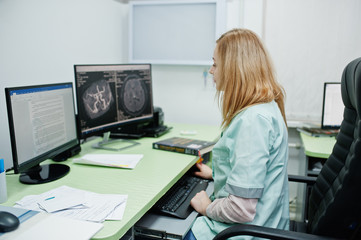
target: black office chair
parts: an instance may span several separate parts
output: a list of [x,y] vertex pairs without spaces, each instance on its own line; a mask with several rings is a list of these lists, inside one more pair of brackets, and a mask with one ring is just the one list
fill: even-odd
[[[291,222],[290,231],[269,228],[246,224],[241,224],[235,225],[219,233],[213,240],[226,239],[233,236],[245,235],[265,238],[270,239],[291,239],[295,240],[314,239],[361,239],[361,119],[361,58],[358,58],[348,64],[343,72],[341,83],[342,98],[344,105],[344,116],[339,133],[331,155],[327,160],[317,178],[312,186],[308,207],[308,222],[300,223]],[[312,178],[288,176],[290,181],[295,180],[298,182],[312,182]]]

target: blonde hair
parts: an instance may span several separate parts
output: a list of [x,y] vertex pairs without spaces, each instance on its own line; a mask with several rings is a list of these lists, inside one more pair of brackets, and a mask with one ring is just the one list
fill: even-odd
[[223,121],[222,124],[223,128],[227,127],[235,116],[240,112],[251,106],[262,103],[267,103],[273,100],[277,103],[286,124],[284,105],[284,91],[281,85],[276,81],[273,66],[267,52],[262,43],[255,33],[249,30],[243,29],[233,29],[223,34],[217,41],[216,51],[218,56],[217,69],[220,73],[220,86],[217,91],[218,102],[221,104]]

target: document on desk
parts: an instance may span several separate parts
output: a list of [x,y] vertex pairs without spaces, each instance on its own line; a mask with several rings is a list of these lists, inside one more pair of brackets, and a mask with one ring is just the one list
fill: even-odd
[[87,154],[79,158],[73,159],[73,163],[82,164],[94,165],[110,167],[123,168],[127,168],[131,169],[135,168],[139,161],[143,158],[143,154]]
[[9,240],[34,239],[41,240],[46,240],[50,239],[55,240],[61,240],[65,239],[70,240],[85,240],[89,239],[97,233],[103,226],[103,224],[66,218],[42,212],[38,212],[25,209],[4,206],[0,206],[0,211],[5,211],[10,212],[17,216],[20,222],[20,226],[14,231],[6,233],[0,233],[0,240],[4,239]]
[[32,195],[26,196],[19,201],[17,201],[14,207],[23,208],[36,211],[51,213],[55,215],[74,219],[85,220],[95,222],[102,222],[106,220],[121,220],[123,216],[126,203],[128,197],[127,195],[113,194],[99,194],[87,191],[77,189],[66,186],[62,186],[39,195]]

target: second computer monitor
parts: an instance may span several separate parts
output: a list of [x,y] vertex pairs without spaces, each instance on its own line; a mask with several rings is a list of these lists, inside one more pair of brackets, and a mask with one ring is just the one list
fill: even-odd
[[21,173],[20,178],[21,183],[34,184],[50,182],[65,176],[70,170],[69,166],[62,164],[39,164],[49,159],[52,159],[58,155],[66,152],[75,147],[79,144],[77,134],[73,91],[73,87],[72,83],[59,83],[42,85],[5,88],[5,93],[7,105],[13,160],[14,172]]
[[322,122],[321,127],[324,129],[336,129],[340,128],[341,123],[343,119],[344,104],[343,104],[341,92],[341,83],[339,82],[328,82],[324,83],[323,103],[322,114]]
[[[86,138],[93,135],[98,135],[104,133],[110,133],[111,130],[124,126],[150,120],[153,116],[153,102],[152,89],[151,64],[117,64],[115,65],[74,65],[78,114],[78,120],[81,138]],[[103,143],[105,144],[108,140],[109,135],[104,135]]]

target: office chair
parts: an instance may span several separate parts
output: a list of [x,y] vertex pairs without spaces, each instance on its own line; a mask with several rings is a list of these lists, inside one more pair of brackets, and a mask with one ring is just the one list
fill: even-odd
[[265,238],[270,239],[291,239],[295,240],[314,239],[361,239],[361,58],[357,58],[348,64],[342,73],[341,86],[342,98],[344,105],[344,115],[339,134],[337,135],[335,144],[331,154],[325,163],[317,178],[301,177],[288,176],[290,181],[305,182],[311,183],[314,180],[309,198],[308,211],[308,221],[301,223],[297,223],[291,220],[290,231],[269,228],[246,224],[238,224],[224,230],[217,235],[214,240],[226,239],[233,236],[245,235]]

